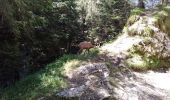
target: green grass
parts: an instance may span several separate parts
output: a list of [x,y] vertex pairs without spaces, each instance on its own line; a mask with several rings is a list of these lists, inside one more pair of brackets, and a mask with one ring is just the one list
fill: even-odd
[[69,62],[76,60],[81,61],[85,61],[94,57],[97,55],[98,51],[97,49],[92,49],[88,54],[74,55],[65,55],[59,59],[52,63],[48,64],[45,68],[38,72],[34,74],[29,76],[22,80],[18,82],[13,86],[7,88],[3,90],[1,90],[0,100],[36,100],[43,97],[49,97],[54,94],[61,89],[67,87],[67,82],[64,77],[64,75],[63,73],[65,69],[64,68],[65,64],[66,64]]
[[131,15],[139,15],[143,13],[144,13],[145,10],[140,8],[136,8],[132,10],[131,11]]
[[139,20],[139,16],[137,15],[131,15],[128,20],[127,22],[127,26],[131,26],[132,25]]
[[139,20],[139,16],[144,13],[144,9],[136,8],[132,10],[131,11],[130,17],[129,17],[127,22],[127,26],[133,25],[135,22]]
[[158,26],[157,24],[158,28],[159,28],[164,32],[168,34],[170,37],[170,6],[162,6],[164,7],[159,7],[160,10],[153,14],[153,16],[157,21],[157,22]]

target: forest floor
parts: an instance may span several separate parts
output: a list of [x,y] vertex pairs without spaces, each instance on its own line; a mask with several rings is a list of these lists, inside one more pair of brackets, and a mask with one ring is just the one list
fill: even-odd
[[170,71],[160,72],[162,71],[156,71],[136,72],[128,68],[127,67],[125,63],[126,59],[127,59],[126,54],[129,49],[134,45],[139,43],[139,42],[143,40],[139,37],[131,37],[125,34],[122,34],[117,40],[109,44],[104,45],[100,48],[101,53],[92,60],[87,65],[83,65],[75,69],[67,76],[70,84],[70,87],[61,92],[57,94],[58,96],[69,97],[79,97],[76,99],[85,100],[101,100],[105,98],[109,98],[111,100],[170,100],[170,85],[169,87],[170,81]]

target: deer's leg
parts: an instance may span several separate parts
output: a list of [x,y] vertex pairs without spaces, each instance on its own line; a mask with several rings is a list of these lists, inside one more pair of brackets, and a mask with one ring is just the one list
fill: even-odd
[[85,49],[84,54],[88,54],[89,53],[89,49]]
[[90,51],[88,48],[87,50],[88,54]]
[[82,50],[81,48],[78,52],[79,55],[82,51]]
[[89,50],[90,49],[85,49],[85,52],[83,53],[88,54]]
[[83,54],[86,54],[87,50],[85,49],[84,48]]

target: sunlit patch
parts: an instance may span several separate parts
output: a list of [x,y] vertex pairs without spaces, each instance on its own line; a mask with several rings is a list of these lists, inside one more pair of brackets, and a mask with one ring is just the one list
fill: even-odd
[[142,56],[135,54],[137,55],[133,55],[133,57],[127,60],[128,65],[132,67],[133,68],[141,69],[145,69],[147,65],[146,61],[142,58]]
[[144,74],[143,73],[143,78],[149,83],[151,84],[156,88],[168,90],[170,90],[170,84],[169,86],[170,82],[170,73],[169,72],[167,73],[163,73],[150,71],[148,72]]
[[113,54],[118,54],[122,52],[124,52],[128,50],[133,47],[134,44],[138,44],[139,42],[143,40],[144,39],[142,39],[138,37],[130,37],[126,34],[122,34],[124,35],[120,36],[120,38],[119,38],[115,41],[113,43],[107,44],[101,47],[101,51],[107,51],[112,53]]
[[65,62],[63,74],[68,77],[71,78],[73,70],[82,64],[86,63],[85,62],[84,60],[84,62],[79,60],[74,60],[70,61],[66,63]]
[[110,95],[108,91],[109,90],[107,90],[103,88],[98,88],[100,89],[97,89],[99,95],[102,95],[104,97],[110,97]]
[[168,16],[168,12],[164,11],[160,11],[158,14],[162,16]]

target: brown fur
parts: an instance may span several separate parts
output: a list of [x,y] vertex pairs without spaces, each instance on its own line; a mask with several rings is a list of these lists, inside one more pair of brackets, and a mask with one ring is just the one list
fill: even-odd
[[83,41],[84,42],[80,42],[78,46],[80,48],[79,53],[83,51],[84,49],[90,51],[88,50],[94,47],[94,44],[93,46],[91,42]]

